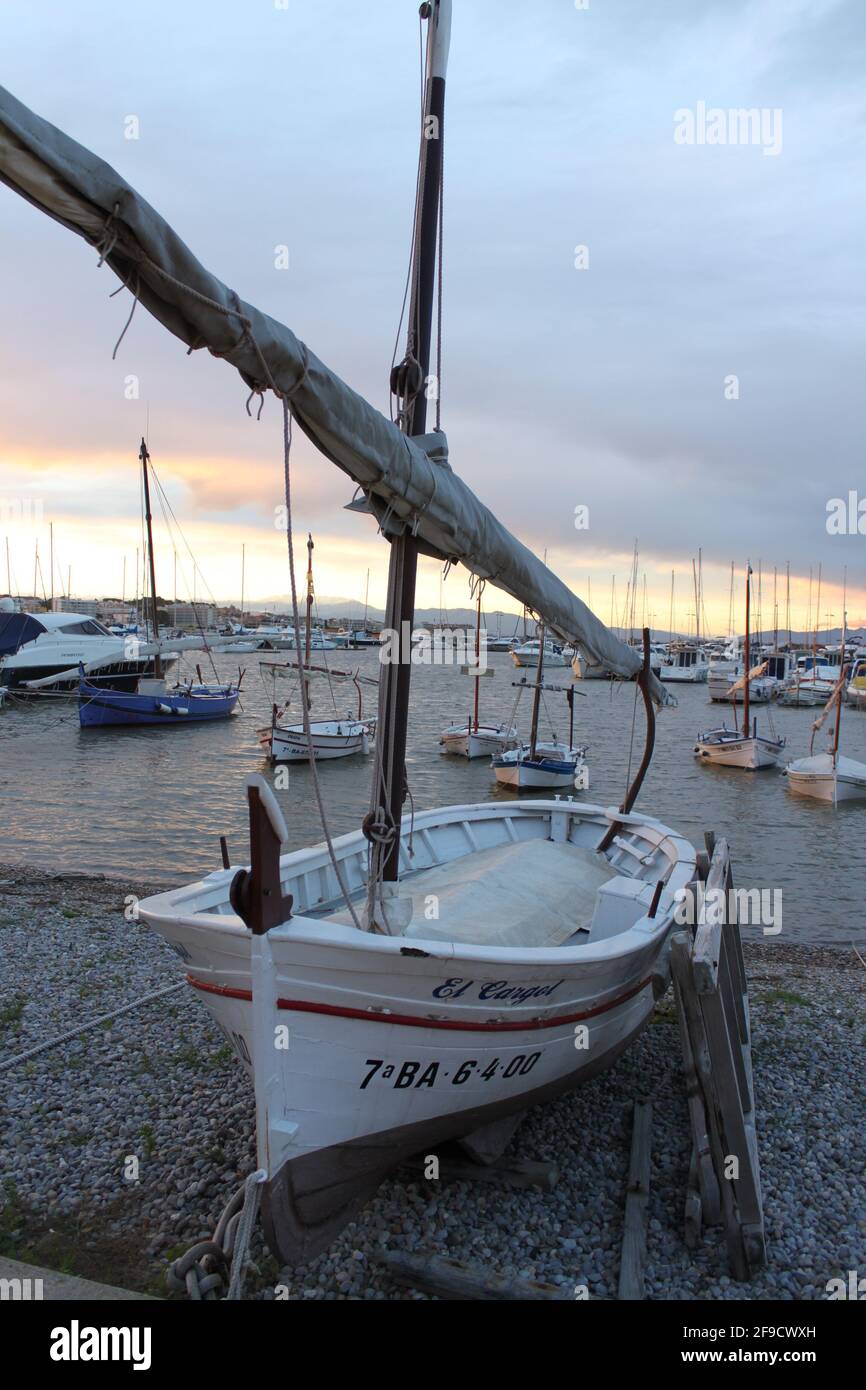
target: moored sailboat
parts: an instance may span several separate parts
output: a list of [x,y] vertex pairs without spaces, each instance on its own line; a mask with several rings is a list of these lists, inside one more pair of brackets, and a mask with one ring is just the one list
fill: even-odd
[[452,724],[442,732],[439,740],[443,753],[472,759],[497,754],[515,745],[517,740],[517,730],[513,725],[484,723],[480,722],[479,713],[480,682],[482,677],[481,662],[481,601],[484,584],[479,581],[476,586],[476,608],[475,655],[474,669],[468,666],[463,668],[465,673],[472,676],[474,688],[473,709],[465,722]]
[[[166,727],[225,719],[233,713],[240,695],[240,684],[218,683],[211,686],[200,682],[168,687],[164,678],[161,653],[157,651],[154,660],[154,678],[140,679],[133,691],[105,690],[91,683],[82,664],[79,669],[79,724],[82,729],[152,725]],[[145,442],[142,438],[139,455],[142,467],[144,510],[150,583],[150,598],[153,634],[158,635],[159,626],[150,498],[150,457]]]
[[735,716],[738,693],[742,692],[743,708],[743,722],[741,731],[724,726],[699,734],[694,750],[696,756],[705,762],[749,770],[756,770],[777,765],[786,743],[785,738],[758,736],[757,718],[751,719],[751,703],[753,684],[765,674],[765,662],[750,670],[750,625],[751,567],[749,563],[746,573],[746,626],[744,642],[743,675],[730,687],[728,694],[734,705]]
[[[503,752],[494,757],[491,764],[497,783],[522,790],[535,789],[559,789],[588,786],[588,773],[586,761],[587,746],[574,747],[574,688],[545,685],[543,678],[546,645],[542,637],[537,644],[537,665],[529,743]],[[569,736],[566,745],[555,738],[547,741],[538,739],[538,731],[541,696],[544,690],[565,692],[569,713]],[[517,684],[521,691],[530,684],[525,679]]]
[[[845,646],[843,621],[842,665],[837,682],[820,716],[813,722],[809,757],[792,761],[785,769],[789,790],[797,794],[828,802],[835,806],[843,802],[866,800],[866,764],[841,755],[840,750],[841,720],[843,699],[848,676],[844,658]],[[834,710],[835,719],[828,749],[824,753],[813,754],[811,750],[816,735]]]

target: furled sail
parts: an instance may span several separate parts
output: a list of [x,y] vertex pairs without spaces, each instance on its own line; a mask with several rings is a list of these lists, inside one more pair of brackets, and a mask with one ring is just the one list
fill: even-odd
[[[579,598],[499,522],[449,466],[444,433],[409,438],[318,360],[290,329],[245,302],[203,267],[159,214],[107,164],[0,88],[0,177],[9,187],[91,244],[143,305],[191,349],[204,347],[231,362],[250,388],[263,391],[270,387],[288,399],[295,420],[322,453],[361,486],[387,534],[410,525],[425,553],[459,562],[537,613],[559,637],[575,643],[595,662],[624,678],[634,675],[641,667],[640,655],[613,635]],[[651,692],[660,704],[670,699],[654,677]]]

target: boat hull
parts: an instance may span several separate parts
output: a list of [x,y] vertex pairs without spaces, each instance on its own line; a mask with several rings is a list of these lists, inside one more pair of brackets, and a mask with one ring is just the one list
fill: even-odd
[[[594,852],[610,820],[602,808],[559,800],[442,808],[403,819],[403,842],[414,845],[410,870],[401,885],[415,903],[412,926],[397,936],[356,930],[340,904],[326,846],[296,852],[281,861],[281,891],[293,893],[296,915],[264,936],[253,937],[229,908],[228,891],[235,870],[217,871],[202,882],[139,903],[139,917],[161,932],[185,963],[189,979],[256,1083],[260,1163],[269,1173],[263,1207],[269,1243],[285,1263],[303,1263],[322,1251],[384,1175],[410,1154],[449,1138],[462,1138],[583,1082],[608,1066],[644,1027],[668,975],[664,947],[674,923],[675,896],[695,875],[694,849],[666,827],[646,818],[624,816],[617,840],[602,857]],[[463,919],[443,886],[441,918],[428,923],[429,890],[438,873],[456,871],[464,887],[474,884],[478,854],[502,856],[515,867],[495,906],[476,915],[471,896]],[[363,898],[369,853],[364,835],[355,831],[333,842],[349,890]],[[544,895],[560,864],[564,909],[562,932],[553,935],[552,898]],[[481,901],[505,880],[499,860],[484,881]],[[667,883],[659,913],[648,917],[658,879]],[[528,881],[526,854],[543,856]],[[459,919],[471,927],[470,939],[455,933]],[[510,912],[520,945],[502,921]]]
[[695,746],[695,754],[701,761],[750,770],[757,770],[768,767],[777,766],[785,746],[783,742],[750,737],[720,742],[698,740]]
[[[265,1186],[261,1207],[267,1245],[289,1266],[304,1265],[324,1252],[392,1170],[416,1154],[427,1154],[446,1141],[463,1139],[509,1116],[519,1116],[527,1107],[543,1104],[589,1080],[609,1068],[640,1034],[652,1014],[653,998],[635,1008],[629,1016],[621,1015],[611,1029],[608,1044],[575,1065],[574,1031],[569,1031],[559,1049],[567,1063],[544,1083],[512,1093],[484,1094],[464,1109],[400,1123],[377,1133],[350,1139],[288,1161]],[[480,1049],[473,1037],[469,1050],[477,1058],[479,1075],[491,1065],[493,1049]],[[520,1056],[517,1043],[508,1048],[512,1059]],[[434,1046],[426,1055],[441,1055]],[[532,1047],[531,1039],[522,1046]]]
[[459,726],[455,725],[444,731],[440,739],[440,745],[444,754],[473,759],[483,757],[491,757],[512,746],[517,743],[517,731],[515,727],[489,726],[479,725],[475,730],[466,725]]
[[232,716],[240,694],[237,689],[217,690],[201,687],[179,693],[169,692],[158,695],[145,695],[103,690],[82,682],[79,689],[79,722],[81,728],[148,726],[175,727],[224,719]]
[[[317,762],[338,759],[369,752],[372,727],[372,721],[362,721],[348,719],[340,721],[313,721],[311,725],[313,756]],[[270,735],[270,756],[273,761],[283,763],[306,762],[310,761],[310,747],[302,725],[273,728]]]
[[511,750],[493,758],[492,766],[496,780],[499,784],[521,790],[546,789],[572,789],[576,784],[576,773],[586,766],[583,749],[567,750],[565,746],[538,745],[536,759],[530,759],[528,746],[521,750]]
[[820,754],[814,757],[798,760],[788,765],[786,772],[789,789],[792,793],[813,798],[835,805],[847,802],[866,801],[866,765],[841,756],[836,767],[830,754]]

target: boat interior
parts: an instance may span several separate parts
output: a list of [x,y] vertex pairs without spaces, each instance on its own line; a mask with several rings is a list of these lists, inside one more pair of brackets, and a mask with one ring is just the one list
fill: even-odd
[[[595,942],[628,930],[647,915],[657,881],[661,880],[672,893],[689,883],[694,873],[694,852],[689,843],[652,820],[627,815],[604,855],[596,847],[611,823],[604,809],[559,798],[551,802],[515,802],[503,808],[486,803],[419,814],[412,827],[404,820],[401,848],[400,898],[413,909],[402,935],[412,939],[495,946],[541,948]],[[282,857],[281,891],[294,897],[293,915],[352,927],[353,923],[325,845],[321,845]],[[227,899],[232,872],[218,871],[203,882],[167,895],[173,913],[207,913],[235,917]],[[359,916],[365,904],[369,845],[359,831],[333,842],[352,902]],[[438,915],[431,918],[429,903],[436,900]]]

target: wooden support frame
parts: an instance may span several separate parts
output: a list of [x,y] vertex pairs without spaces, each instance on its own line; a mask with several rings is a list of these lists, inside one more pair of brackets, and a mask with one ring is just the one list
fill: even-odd
[[[756,1127],[747,984],[739,928],[734,908],[732,867],[727,841],[707,835],[706,893],[711,905],[702,905],[694,933],[677,932],[672,939],[671,966],[680,1022],[693,1145],[685,1213],[685,1240],[690,1249],[697,1243],[702,1225],[725,1224],[730,1268],[737,1279],[746,1280],[765,1262],[766,1254]],[[723,892],[724,911],[718,911],[717,891]]]

